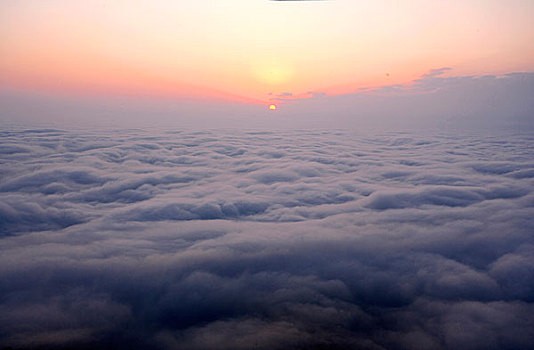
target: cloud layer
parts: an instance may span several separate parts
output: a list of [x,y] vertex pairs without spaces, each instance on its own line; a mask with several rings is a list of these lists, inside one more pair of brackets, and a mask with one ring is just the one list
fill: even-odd
[[[374,88],[364,88],[354,92],[342,95],[332,96],[319,92],[311,92],[307,99],[294,99],[290,96],[278,96],[278,100],[292,100],[290,104],[283,108],[284,116],[290,120],[297,116],[304,117],[305,125],[312,125],[320,127],[363,128],[371,127],[395,131],[400,129],[420,127],[424,130],[430,127],[482,130],[482,128],[491,130],[514,127],[523,130],[534,128],[534,120],[532,114],[534,103],[530,93],[534,90],[534,73],[529,72],[500,75],[468,76],[445,76],[453,72],[452,68],[445,67],[431,70],[417,79],[407,84],[390,85]],[[290,121],[297,125],[299,121]]]
[[471,135],[390,133],[372,136],[341,131],[215,132],[170,131],[155,133],[132,130],[108,132],[69,132],[58,130],[13,130],[0,133],[0,345],[17,349],[77,348],[152,349],[528,349],[534,347],[534,168],[532,135]]
[[[429,71],[418,79],[402,84],[363,88],[341,95],[332,95],[325,91],[313,91],[306,93],[295,91],[273,92],[267,96],[263,104],[242,104],[197,100],[123,96],[65,96],[49,94],[36,95],[28,91],[0,88],[0,104],[3,108],[0,114],[0,124],[16,126],[46,126],[55,125],[61,128],[86,126],[91,128],[97,125],[101,128],[133,127],[148,128],[154,127],[206,129],[211,128],[243,128],[271,130],[316,128],[321,129],[341,128],[345,129],[390,131],[437,128],[441,130],[494,130],[499,129],[534,130],[533,110],[534,72],[511,73],[503,75],[467,76],[451,76],[455,71],[450,68],[437,68]],[[267,109],[270,103],[279,104],[276,113]]]

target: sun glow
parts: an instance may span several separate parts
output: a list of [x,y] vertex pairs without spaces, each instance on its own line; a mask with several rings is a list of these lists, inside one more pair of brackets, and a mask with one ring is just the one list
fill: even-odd
[[[250,1],[244,0],[175,2],[164,0],[139,0],[126,7],[122,1],[111,2],[72,0],[0,2],[0,85],[49,91],[51,86],[69,93],[76,89],[105,94],[148,95],[162,97],[217,99],[252,101],[262,107],[275,95],[306,96],[309,91],[321,91],[332,95],[347,94],[362,88],[408,83],[434,68],[453,67],[456,75],[497,74],[514,71],[529,71],[533,69],[534,41],[531,17],[534,2],[526,0],[507,2],[473,0],[458,2],[415,0],[393,7],[388,0],[367,2],[335,1],[300,2]],[[449,18],[455,18],[455,26],[450,25]],[[498,29],[493,23],[504,23]],[[431,24],[432,30],[423,30]]]
[[273,104],[272,104],[270,105],[269,106],[269,110],[276,110],[277,108],[277,106]]
[[293,76],[293,71],[288,65],[279,63],[265,63],[257,65],[254,69],[254,75],[259,82],[269,85],[274,86],[283,84],[289,82]]

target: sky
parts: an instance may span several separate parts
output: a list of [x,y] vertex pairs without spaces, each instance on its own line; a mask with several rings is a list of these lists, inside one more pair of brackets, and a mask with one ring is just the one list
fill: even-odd
[[[10,113],[13,104],[29,105],[40,111],[61,108],[48,114],[73,113],[65,104],[94,104],[106,105],[105,98],[115,106],[143,99],[160,108],[179,103],[190,103],[196,106],[218,104],[250,110],[315,97],[318,93],[334,96],[358,93],[362,90],[395,85],[409,86],[432,70],[447,67],[443,77],[501,75],[516,72],[534,71],[534,2],[527,0],[498,1],[490,0],[446,1],[428,0],[395,1],[391,0],[365,1],[334,0],[328,1],[269,1],[265,0],[185,1],[144,0],[126,1],[29,0],[25,1],[1,1],[0,9],[0,84],[3,100],[11,101],[2,118],[16,119],[34,112],[29,108]],[[25,96],[23,104],[12,95]],[[78,112],[90,114],[86,108]]]

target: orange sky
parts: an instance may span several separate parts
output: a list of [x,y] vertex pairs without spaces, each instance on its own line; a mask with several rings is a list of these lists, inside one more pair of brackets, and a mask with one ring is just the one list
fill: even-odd
[[332,94],[354,91],[362,87],[409,82],[431,69],[446,66],[454,68],[448,75],[491,74],[534,70],[534,2],[529,0],[466,0],[462,1],[414,0],[401,1],[385,0],[364,1],[346,0],[299,2],[279,2],[264,0],[175,1],[151,0],[123,1],[25,0],[0,2],[0,83],[4,87],[96,93],[131,94],[224,99],[264,104],[276,94],[288,92],[298,95],[313,91],[325,91]]

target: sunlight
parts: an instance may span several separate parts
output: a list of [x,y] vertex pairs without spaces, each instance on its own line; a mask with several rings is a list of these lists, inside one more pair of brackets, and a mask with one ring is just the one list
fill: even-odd
[[271,62],[267,63],[258,64],[254,69],[254,75],[257,80],[262,83],[269,85],[280,85],[289,82],[293,76],[293,71],[287,64],[275,63]]

